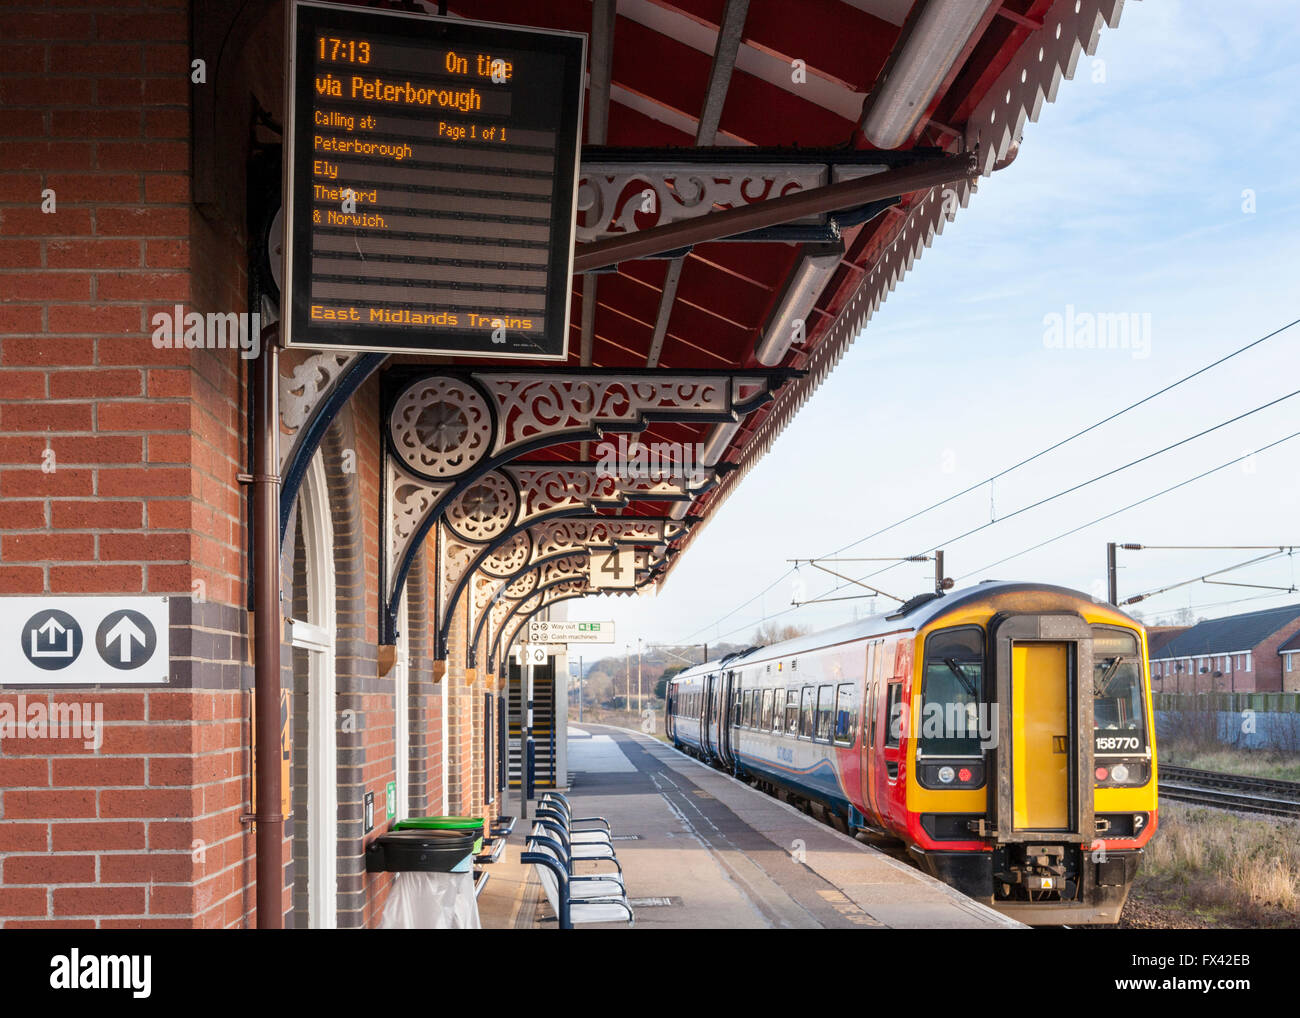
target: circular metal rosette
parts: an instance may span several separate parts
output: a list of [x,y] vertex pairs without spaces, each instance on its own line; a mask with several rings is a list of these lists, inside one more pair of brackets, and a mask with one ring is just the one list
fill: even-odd
[[515,519],[518,506],[518,495],[511,481],[499,471],[491,471],[477,479],[458,496],[449,508],[445,517],[446,523],[459,536],[473,543],[485,543],[503,535]]
[[462,476],[490,454],[494,425],[488,402],[480,392],[466,380],[448,376],[433,376],[413,382],[397,398],[390,415],[390,428],[396,451],[409,468],[424,476],[437,479]]
[[515,575],[529,560],[532,544],[528,531],[520,531],[484,559],[481,568],[485,573],[503,579]]
[[538,578],[537,569],[530,569],[506,587],[505,597],[511,600],[516,601],[529,595],[537,586]]

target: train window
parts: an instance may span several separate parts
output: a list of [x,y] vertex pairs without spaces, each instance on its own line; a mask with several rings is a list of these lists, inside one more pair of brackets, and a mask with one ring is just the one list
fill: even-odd
[[823,685],[818,688],[816,715],[815,740],[826,742],[831,741],[833,726],[833,709],[834,687],[830,685]]
[[933,633],[926,640],[919,733],[918,756],[981,756],[981,719],[984,663],[983,632],[979,628],[967,626]]
[[790,689],[787,693],[785,713],[785,731],[791,735],[798,735],[798,715],[799,693],[797,689]]
[[773,709],[773,702],[774,690],[770,688],[763,690],[762,699],[762,709],[758,727],[762,730],[766,731],[771,728]]
[[855,705],[855,686],[849,682],[837,686],[835,711],[834,732],[834,740],[837,744],[852,745],[855,738],[855,724],[856,720]]
[[814,686],[804,686],[801,692],[799,737],[812,738],[814,727]]
[[1093,627],[1093,658],[1094,664],[1093,701],[1095,740],[1095,750],[1098,755],[1112,754],[1143,753],[1147,748],[1140,653],[1136,635],[1130,631],[1104,627]]
[[875,707],[876,703],[876,693],[877,685],[873,679],[869,679],[871,689],[868,708],[866,715],[866,721],[869,734],[869,746],[874,747],[875,741],[876,719]]
[[786,696],[785,689],[777,688],[774,692],[772,721],[770,727],[773,732],[780,733],[784,731],[784,711]]
[[902,700],[902,682],[890,682],[887,687],[886,703],[887,734],[884,744],[886,748],[897,748],[901,742],[902,718],[903,705]]

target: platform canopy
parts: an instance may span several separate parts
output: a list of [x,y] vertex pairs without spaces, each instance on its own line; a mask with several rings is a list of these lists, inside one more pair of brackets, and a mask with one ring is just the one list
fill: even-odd
[[[469,598],[472,634],[483,629],[483,652],[495,658],[528,616],[553,600],[591,592],[572,556],[592,547],[632,549],[638,587],[662,583],[673,563],[842,357],[913,262],[970,200],[977,180],[1013,160],[1025,128],[1119,15],[1121,0],[673,0],[449,0],[446,15],[589,34],[568,361],[419,362],[415,359],[316,355],[285,387],[287,496],[313,445],[306,433],[320,402],[359,385],[355,369],[382,370],[387,437],[385,599],[391,619],[415,546],[436,534],[443,577],[434,602],[443,617]],[[631,444],[688,456],[693,476],[663,482],[608,477],[598,461],[621,434]],[[641,520],[619,536],[608,520]],[[565,543],[556,537],[559,518],[573,521]],[[474,442],[481,446],[470,469],[462,456]]]

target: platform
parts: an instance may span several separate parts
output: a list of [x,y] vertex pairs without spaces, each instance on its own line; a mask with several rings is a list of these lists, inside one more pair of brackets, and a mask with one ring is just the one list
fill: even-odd
[[[1018,924],[885,853],[837,831],[782,802],[674,750],[656,738],[617,728],[588,725],[569,729],[570,798],[575,816],[601,815],[609,819],[638,928],[1021,928]],[[557,928],[533,869],[520,863],[526,825],[521,820],[479,903],[484,928]],[[583,928],[628,929],[624,922]]]

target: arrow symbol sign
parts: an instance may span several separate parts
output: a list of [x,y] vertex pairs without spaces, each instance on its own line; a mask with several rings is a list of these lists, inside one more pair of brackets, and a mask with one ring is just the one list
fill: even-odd
[[134,623],[129,617],[123,616],[109,631],[105,639],[105,644],[107,648],[117,641],[119,647],[119,659],[122,664],[127,664],[131,661],[132,641],[138,642],[143,648],[147,643],[146,636]]
[[60,624],[53,616],[50,616],[42,626],[40,626],[38,631],[46,636],[48,642],[52,643],[56,635],[65,632],[65,627]]

